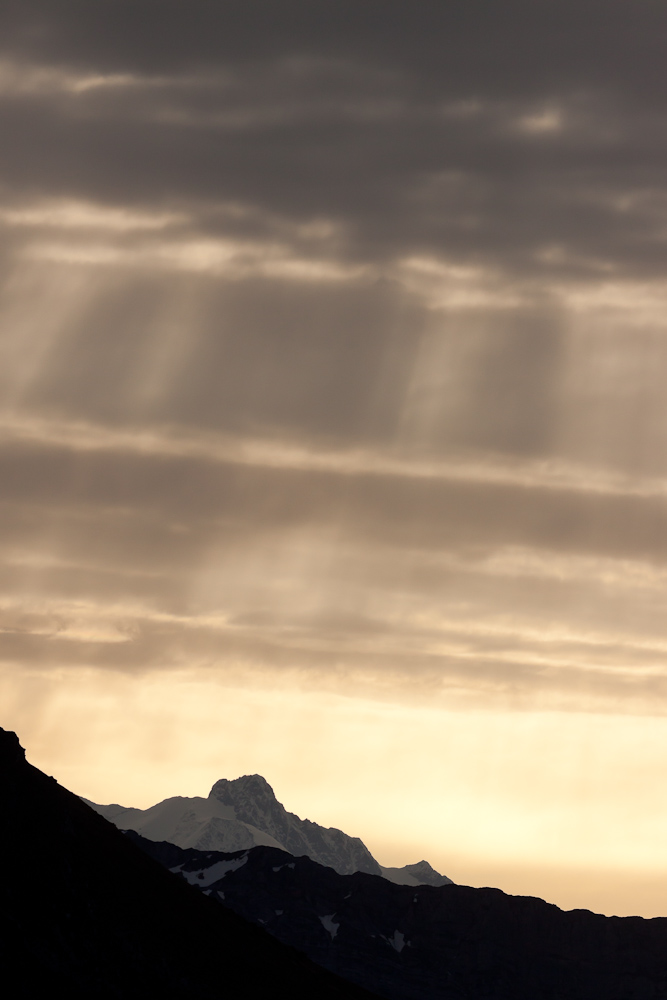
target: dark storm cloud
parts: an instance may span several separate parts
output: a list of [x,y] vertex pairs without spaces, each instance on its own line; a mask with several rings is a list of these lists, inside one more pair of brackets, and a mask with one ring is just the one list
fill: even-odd
[[[331,114],[312,101],[299,117],[288,93],[281,108],[240,125],[214,119],[197,124],[196,110],[187,108],[179,114],[158,108],[137,116],[133,89],[120,86],[116,100],[118,114],[110,114],[96,96],[70,95],[62,109],[41,97],[0,104],[0,123],[8,145],[3,154],[2,179],[19,191],[48,191],[114,202],[159,203],[167,199],[199,204],[205,231],[216,231],[216,219],[209,206],[224,198],[248,203],[298,219],[322,216],[341,222],[348,234],[345,253],[373,259],[417,249],[441,250],[543,273],[546,264],[533,256],[550,245],[562,245],[587,259],[593,272],[599,260],[627,265],[630,259],[645,268],[664,266],[664,251],[653,213],[641,204],[620,209],[619,202],[629,195],[663,191],[662,165],[665,152],[663,116],[637,116],[631,106],[622,112],[596,100],[590,108],[564,110],[563,128],[532,133],[519,127],[521,119],[541,112],[532,100],[457,117],[427,109],[366,116]],[[601,136],[596,136],[593,121],[609,118]],[[223,90],[210,98],[225,106],[229,98]],[[268,101],[273,104],[275,85],[268,80]],[[572,272],[566,259],[556,271]],[[355,92],[348,97],[353,106],[360,98]],[[309,89],[308,73],[300,85]]]
[[664,102],[660,74],[660,42],[667,20],[663,7],[653,3],[508,3],[497,9],[487,4],[415,4],[377,3],[347,4],[158,4],[63,4],[11,7],[5,14],[6,53],[30,66],[50,66],[65,76],[7,94],[0,107],[5,145],[2,170],[5,182],[20,189],[47,190],[114,201],[153,202],[166,198],[209,203],[233,198],[299,219],[323,215],[342,222],[351,235],[344,252],[374,258],[426,247],[496,261],[507,267],[545,271],[534,255],[547,245],[562,245],[594,268],[601,260],[650,270],[664,266],[664,242],[656,231],[655,214],[641,206],[618,207],[624,195],[663,192]]
[[395,72],[419,72],[424,89],[436,89],[441,81],[467,88],[496,86],[506,93],[523,92],[527,78],[545,87],[562,80],[615,82],[624,90],[630,88],[646,96],[660,81],[659,66],[650,59],[661,55],[660,29],[664,27],[664,7],[656,0],[590,0],[577,4],[569,0],[543,0],[537,5],[527,0],[508,0],[500,9],[482,0],[441,4],[432,0],[419,0],[407,15],[404,3],[393,0],[321,0],[314,4],[304,0],[228,0],[224,5],[195,0],[187,6],[173,0],[101,0],[92,7],[83,0],[62,0],[52,3],[6,2],[0,23],[10,46],[19,53],[84,66],[99,66],[107,72],[139,70],[158,74],[174,66],[179,69],[215,65],[223,58],[234,64],[261,59],[309,55],[332,58],[333,54],[393,65]]
[[442,687],[521,699],[663,700],[665,530],[664,483],[667,425],[664,418],[665,110],[662,62],[667,10],[653,2],[310,2],[24,2],[0,9],[0,221],[5,269],[0,296],[0,659],[22,664],[76,664],[134,671],[189,665],[311,672],[354,689],[354,676],[426,692]]

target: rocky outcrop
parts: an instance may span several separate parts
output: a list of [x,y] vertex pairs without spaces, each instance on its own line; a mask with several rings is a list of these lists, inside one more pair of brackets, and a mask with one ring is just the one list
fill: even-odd
[[306,856],[343,874],[359,871],[380,875],[382,869],[359,838],[350,836],[335,828],[326,828],[288,812],[277,799],[270,785],[262,776],[255,774],[232,780],[222,779],[216,782],[208,797],[234,809],[236,818],[268,833],[290,853],[296,856]]

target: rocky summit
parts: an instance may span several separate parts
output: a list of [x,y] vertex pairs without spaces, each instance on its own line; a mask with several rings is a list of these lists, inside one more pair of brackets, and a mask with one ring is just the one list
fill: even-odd
[[335,828],[325,828],[307,819],[303,820],[287,810],[277,799],[271,787],[261,775],[251,775],[232,780],[220,779],[212,788],[209,797],[233,808],[237,818],[267,832],[291,854],[298,856],[306,856],[343,874],[360,871],[381,876],[381,867],[359,838],[350,836]]
[[254,774],[231,780],[221,779],[215,783],[207,797],[171,797],[145,810],[110,805],[88,804],[120,829],[132,830],[153,841],[164,841],[186,848],[223,851],[245,850],[260,845],[278,848],[296,856],[305,856],[342,874],[351,874],[358,871],[381,876],[399,884],[449,884],[451,880],[437,872],[425,861],[399,868],[382,868],[359,837],[351,836],[336,828],[327,828],[290,812],[278,801],[271,786],[264,777]]

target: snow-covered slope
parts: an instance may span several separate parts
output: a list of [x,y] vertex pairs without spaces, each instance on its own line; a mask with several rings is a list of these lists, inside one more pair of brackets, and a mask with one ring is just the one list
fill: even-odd
[[260,845],[286,848],[269,834],[251,824],[240,821],[236,818],[234,808],[222,804],[214,797],[179,797],[167,799],[145,810],[124,807],[116,804],[108,805],[88,804],[108,820],[121,829],[132,829],[153,841],[167,841],[183,848],[196,848],[200,850],[213,850],[236,851]]
[[349,836],[336,828],[326,828],[288,812],[276,798],[271,787],[261,775],[247,775],[233,780],[221,779],[215,783],[208,797],[175,797],[167,799],[145,810],[87,802],[90,806],[121,829],[132,829],[153,842],[165,841],[183,848],[231,852],[262,845],[277,847],[295,856],[305,856],[342,874],[360,871],[382,876],[399,884],[417,885],[422,884],[441,885],[450,881],[436,872],[425,862],[400,868],[382,868],[359,838]]

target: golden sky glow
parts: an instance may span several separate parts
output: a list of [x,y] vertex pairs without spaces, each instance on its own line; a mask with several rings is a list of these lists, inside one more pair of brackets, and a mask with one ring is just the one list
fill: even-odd
[[322,25],[285,36],[234,23],[194,0],[184,36],[176,7],[165,2],[161,34],[135,49],[126,20],[151,21],[143,0],[130,13],[103,1],[74,17],[45,14],[33,32],[31,7],[5,18],[6,51],[0,54],[0,111],[7,139],[0,174],[0,725],[17,730],[32,762],[88,798],[144,807],[170,794],[203,795],[215,779],[260,771],[289,809],[361,837],[385,865],[427,860],[457,881],[491,885],[610,912],[666,913],[667,823],[660,782],[667,762],[667,396],[666,206],[660,101],[645,74],[653,27],[640,19],[622,73],[614,53],[628,40],[609,3],[603,31],[566,1],[557,13],[593,53],[581,65],[534,25],[542,70],[515,58],[514,33],[532,16],[511,0],[507,27],[457,21],[465,66],[429,41],[450,37],[445,8],[433,33],[416,11],[414,37],[406,38],[385,1],[386,38],[359,31],[358,51]]
[[278,797],[300,815],[359,834],[382,863],[390,866],[423,856],[461,882],[498,885],[508,891],[535,893],[541,878],[545,895],[565,908],[594,906],[623,913],[659,914],[667,873],[663,847],[667,831],[667,808],[654,794],[661,781],[667,738],[663,719],[581,713],[453,710],[398,703],[398,699],[324,692],[294,673],[280,679],[242,670],[221,682],[218,670],[156,672],[137,678],[114,672],[72,669],[24,676],[19,686],[10,670],[0,676],[0,694],[33,749],[32,760],[93,800],[146,807],[171,794],[206,794],[219,774],[270,773]]

